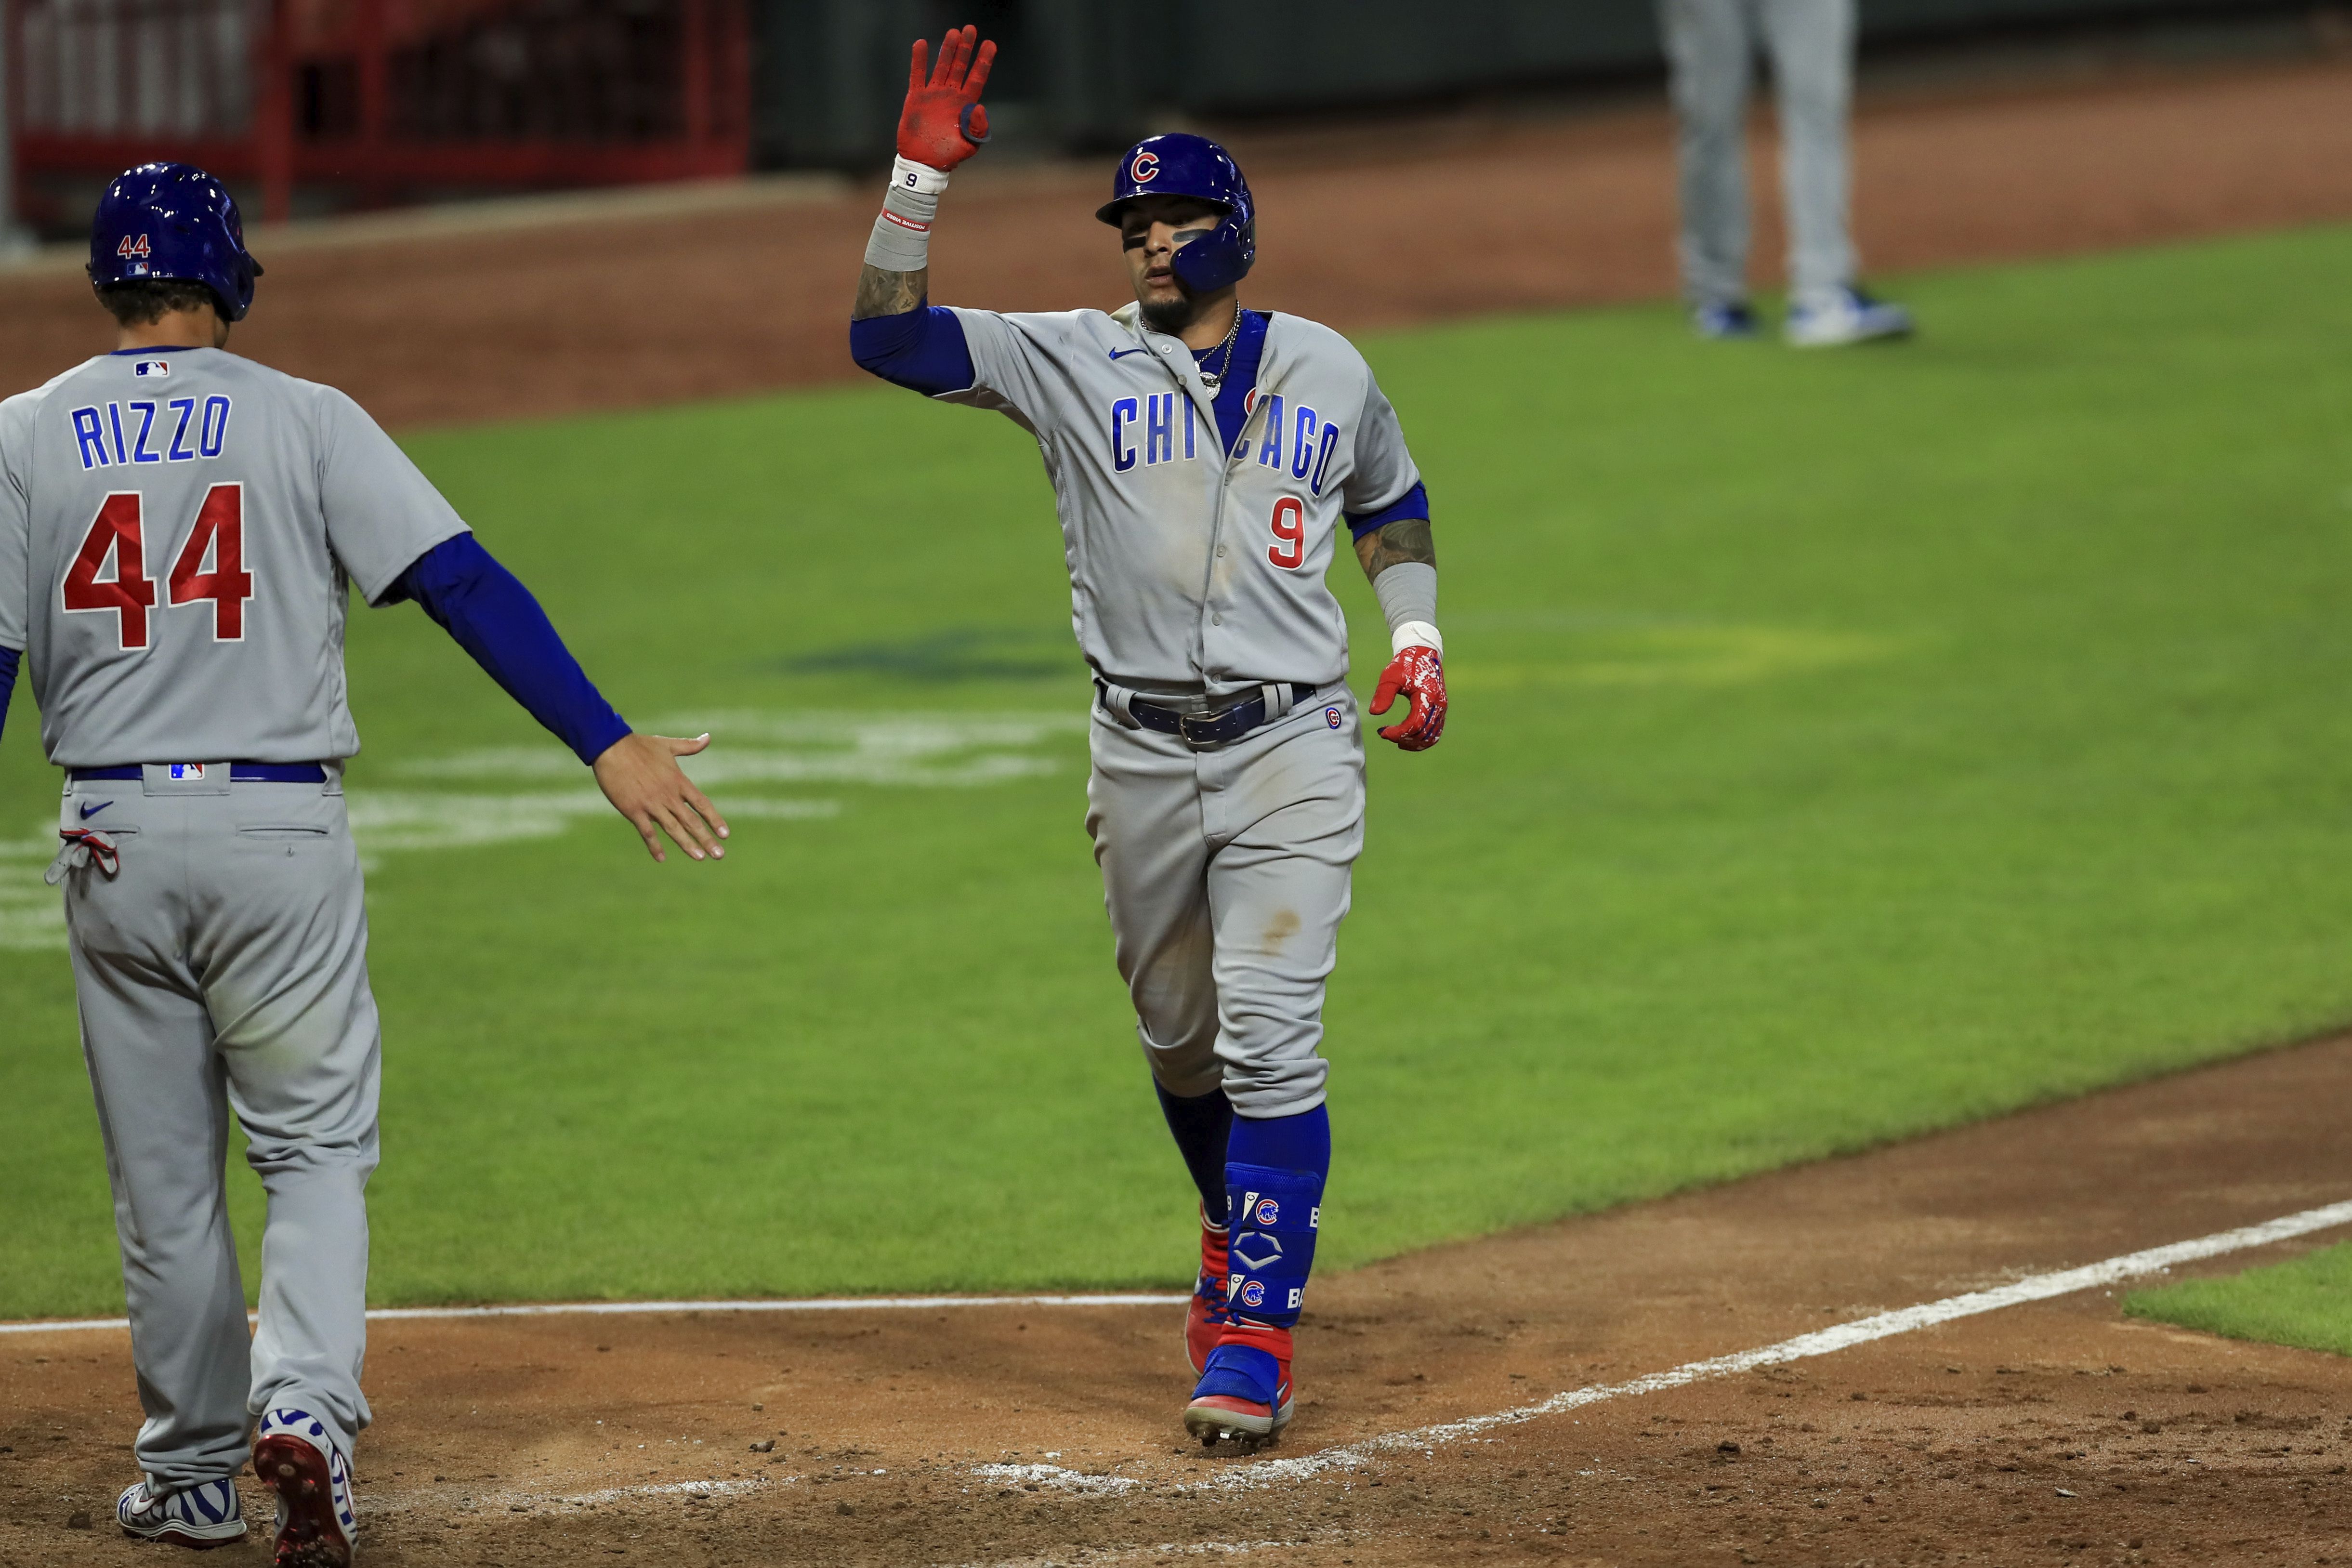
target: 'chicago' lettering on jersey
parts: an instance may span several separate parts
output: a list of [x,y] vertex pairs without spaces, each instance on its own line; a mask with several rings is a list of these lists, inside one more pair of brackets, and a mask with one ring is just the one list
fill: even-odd
[[[1199,454],[1199,421],[1192,399],[1180,392],[1119,397],[1111,403],[1108,420],[1114,471],[1122,473],[1179,459],[1176,448],[1181,439],[1181,460],[1193,460]],[[1282,394],[1272,394],[1263,399],[1266,415],[1262,443],[1257,444],[1257,462],[1309,481],[1311,493],[1320,496],[1341,431],[1335,422],[1324,421],[1309,405],[1286,403]],[[1254,443],[1245,428],[1232,455],[1246,458]],[[1244,405],[1255,415],[1262,399],[1253,390]]]
[[69,413],[83,469],[218,458],[223,455],[231,412],[231,398],[222,394],[204,397],[200,415],[197,399],[192,396],[165,401],[142,399],[76,408]]

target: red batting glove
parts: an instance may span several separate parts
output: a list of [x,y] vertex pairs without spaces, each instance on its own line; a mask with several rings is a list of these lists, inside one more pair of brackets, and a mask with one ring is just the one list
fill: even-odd
[[898,127],[896,151],[902,157],[946,173],[966,159],[989,136],[986,110],[979,101],[997,49],[993,41],[977,45],[977,26],[950,30],[943,38],[936,66],[926,79],[927,40],[918,39],[912,47],[908,91]]
[[1382,672],[1370,710],[1375,715],[1386,713],[1400,692],[1411,700],[1411,712],[1406,718],[1377,732],[1406,752],[1422,752],[1434,746],[1442,737],[1448,702],[1440,658],[1434,649],[1419,645],[1404,647]]

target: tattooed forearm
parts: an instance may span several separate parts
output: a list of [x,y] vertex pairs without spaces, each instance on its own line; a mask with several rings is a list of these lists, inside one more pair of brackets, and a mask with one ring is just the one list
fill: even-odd
[[1434,567],[1436,563],[1430,521],[1425,519],[1409,519],[1394,521],[1353,542],[1367,578],[1375,579],[1389,567],[1406,563],[1420,563]]
[[866,264],[860,272],[853,311],[852,321],[881,316],[903,314],[919,306],[928,293],[928,269],[908,272],[888,271]]

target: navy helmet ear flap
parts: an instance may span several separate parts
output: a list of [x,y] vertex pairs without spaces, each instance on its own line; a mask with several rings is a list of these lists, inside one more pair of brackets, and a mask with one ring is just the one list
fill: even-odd
[[1197,293],[1215,293],[1238,282],[1255,263],[1255,206],[1247,184],[1233,156],[1220,144],[1192,133],[1173,132],[1144,139],[1123,154],[1115,173],[1112,199],[1097,211],[1099,221],[1117,226],[1129,202],[1148,195],[1184,195],[1223,206],[1225,218],[1213,231],[1180,247],[1171,265],[1178,279]]

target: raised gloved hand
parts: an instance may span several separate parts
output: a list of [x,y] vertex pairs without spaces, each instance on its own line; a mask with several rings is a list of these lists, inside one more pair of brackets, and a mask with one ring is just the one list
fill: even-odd
[[986,110],[979,101],[996,52],[995,42],[978,43],[977,26],[967,26],[946,34],[935,66],[926,77],[928,41],[918,39],[912,47],[908,91],[898,130],[897,149],[898,156],[944,173],[952,170],[989,138]]
[[1400,692],[1410,700],[1412,711],[1403,720],[1378,731],[1379,735],[1408,752],[1422,752],[1434,746],[1442,737],[1447,709],[1447,697],[1439,653],[1431,647],[1415,645],[1403,647],[1382,672],[1370,710],[1375,716],[1387,712]]

